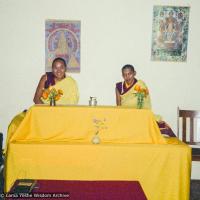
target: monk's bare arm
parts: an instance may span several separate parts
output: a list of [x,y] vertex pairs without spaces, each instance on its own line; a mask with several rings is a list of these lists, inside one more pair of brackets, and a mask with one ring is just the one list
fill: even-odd
[[121,106],[121,99],[120,94],[117,88],[115,89],[116,93],[116,102],[117,106]]
[[46,75],[43,75],[40,80],[39,82],[35,93],[34,98],[33,100],[35,104],[43,104],[42,100],[41,99],[41,98],[43,91],[46,79],[47,79]]

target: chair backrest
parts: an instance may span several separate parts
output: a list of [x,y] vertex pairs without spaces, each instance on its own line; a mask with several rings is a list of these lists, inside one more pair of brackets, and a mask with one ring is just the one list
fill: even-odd
[[2,147],[3,143],[3,133],[0,133],[0,167],[3,163],[3,158],[2,157],[3,151]]
[[[200,134],[198,137],[198,128],[199,130],[199,135],[200,133],[200,111],[194,110],[182,110],[178,107],[177,129],[177,133],[178,137],[179,138],[184,142],[188,144],[195,145],[200,145]],[[182,134],[180,136],[180,129]]]

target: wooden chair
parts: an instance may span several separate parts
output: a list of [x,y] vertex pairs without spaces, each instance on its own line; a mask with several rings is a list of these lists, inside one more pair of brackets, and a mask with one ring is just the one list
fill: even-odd
[[[199,138],[199,142],[197,139],[197,131],[199,127],[199,135],[200,133],[200,111],[194,110],[181,110],[178,106],[177,130],[177,134],[178,138],[182,140],[185,143],[192,145],[192,160],[195,161],[200,161],[200,136]],[[183,134],[180,134],[181,133]]]
[[3,133],[0,133],[0,167],[1,169],[1,165],[3,164],[3,147],[2,149],[3,143]]
[[4,166],[2,154],[2,147],[3,139],[3,135],[4,134],[0,133],[0,193],[3,194],[4,192],[4,171],[3,173]]

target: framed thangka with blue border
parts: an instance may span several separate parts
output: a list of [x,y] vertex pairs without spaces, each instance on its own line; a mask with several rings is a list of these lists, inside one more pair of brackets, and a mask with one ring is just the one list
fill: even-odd
[[189,12],[190,8],[188,7],[166,6],[154,6],[153,11],[153,17],[152,38],[151,59],[154,61],[172,61],[185,62],[187,59],[187,49],[188,39],[189,17]]
[[54,20],[46,20],[45,23],[45,71],[51,71],[52,65],[52,61],[57,57],[59,57],[64,58],[67,64],[67,72],[80,72],[80,31],[81,25],[80,21],[74,21]]

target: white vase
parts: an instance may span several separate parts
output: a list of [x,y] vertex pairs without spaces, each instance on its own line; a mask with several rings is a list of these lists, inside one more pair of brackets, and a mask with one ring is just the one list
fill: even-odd
[[92,143],[95,144],[100,144],[101,141],[99,136],[98,135],[94,135],[92,139]]

